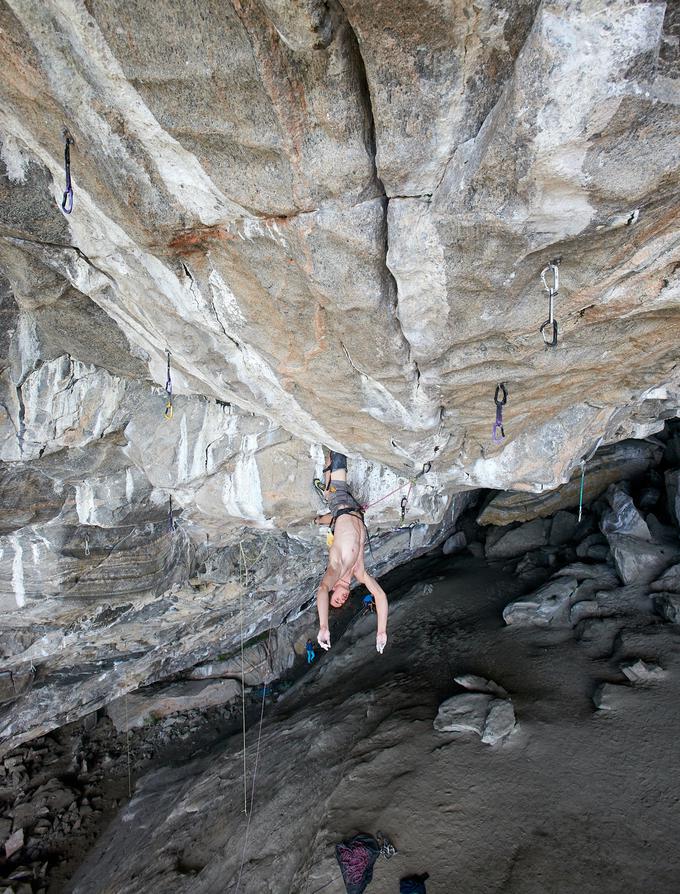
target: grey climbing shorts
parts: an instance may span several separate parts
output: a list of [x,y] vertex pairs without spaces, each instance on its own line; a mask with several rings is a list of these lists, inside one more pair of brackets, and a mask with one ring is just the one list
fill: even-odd
[[342,508],[361,509],[361,505],[358,503],[349,490],[347,483],[343,481],[334,481],[331,478],[331,489],[329,493],[329,506],[330,512],[334,515]]

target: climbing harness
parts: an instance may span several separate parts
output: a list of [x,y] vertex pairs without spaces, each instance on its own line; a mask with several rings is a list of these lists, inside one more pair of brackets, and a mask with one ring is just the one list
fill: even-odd
[[578,522],[581,522],[582,516],[584,492],[585,472],[587,463],[593,458],[603,439],[601,436],[589,454],[580,461],[581,475],[580,483],[579,500]]
[[[541,325],[540,330],[544,343],[546,347],[553,347],[557,346],[558,338],[558,325],[554,315],[554,301],[559,289],[559,271],[558,267],[559,259],[555,259],[548,264],[541,272],[541,278],[545,289],[548,293],[549,299],[549,315],[547,320]],[[551,276],[551,282],[547,281],[546,276]]]
[[[496,407],[496,418],[492,428],[492,441],[495,443],[501,443],[505,438],[503,423],[503,408],[506,404],[508,395],[504,383],[497,384],[495,392],[494,399]],[[498,398],[502,393],[502,399]],[[500,431],[500,437],[498,434]]]
[[314,646],[311,640],[308,640],[306,644],[306,655],[307,663],[311,665],[315,659],[316,655],[315,656]]
[[173,417],[173,390],[171,377],[170,360],[171,355],[169,349],[167,352],[167,374],[165,388],[167,395],[167,399],[164,413],[166,420],[171,420]]
[[62,200],[61,207],[65,214],[71,214],[73,207],[73,193],[70,169],[70,146],[74,141],[69,131],[65,127],[64,132],[65,145],[64,150],[65,176],[65,189]]
[[91,552],[90,548],[89,537],[87,534],[85,537],[84,551],[85,557],[89,557]]
[[362,602],[364,607],[364,611],[374,613],[376,610],[375,602],[373,597],[371,594],[367,594],[363,597]]

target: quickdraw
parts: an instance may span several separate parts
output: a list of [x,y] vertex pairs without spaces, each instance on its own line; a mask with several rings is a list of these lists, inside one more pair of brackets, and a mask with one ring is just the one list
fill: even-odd
[[579,501],[578,522],[581,522],[582,518],[584,491],[586,465],[593,458],[603,439],[601,436],[589,454],[580,461],[581,475],[579,497]]
[[71,214],[73,207],[73,192],[70,169],[70,146],[74,141],[69,131],[65,127],[64,132],[65,145],[64,152],[65,174],[65,189],[62,200],[61,207],[65,214]]
[[[505,434],[503,424],[503,408],[506,404],[508,395],[504,382],[497,385],[495,392],[494,399],[496,407],[496,418],[492,428],[492,441],[495,443],[501,443],[505,438]],[[502,394],[502,399],[498,397]],[[500,437],[498,434],[500,431]]]
[[[541,272],[541,278],[545,289],[548,293],[549,299],[549,315],[547,320],[541,325],[540,330],[544,343],[546,347],[553,347],[557,346],[558,340],[558,325],[554,315],[554,301],[559,289],[559,276],[558,261],[557,259],[550,262]],[[552,275],[552,280],[550,284],[546,278],[548,275]]]
[[408,508],[408,503],[414,487],[418,479],[425,475],[431,470],[432,464],[429,460],[423,466],[419,473],[409,480],[409,489],[406,496],[402,497],[401,502],[401,524],[404,525],[405,521],[406,512]]
[[167,352],[167,374],[165,388],[167,394],[167,398],[164,415],[167,420],[171,420],[173,417],[173,389],[171,377],[170,360],[171,355],[169,349]]
[[91,553],[90,546],[89,537],[87,534],[85,537],[84,549],[84,553],[86,557],[89,557]]

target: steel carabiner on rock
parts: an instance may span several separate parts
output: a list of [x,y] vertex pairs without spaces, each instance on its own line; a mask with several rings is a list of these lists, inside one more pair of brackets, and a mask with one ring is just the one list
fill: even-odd
[[[546,347],[553,347],[557,346],[558,340],[558,325],[554,315],[554,301],[559,289],[559,276],[558,261],[557,259],[550,262],[541,272],[541,278],[545,289],[548,293],[549,299],[549,315],[547,320],[541,325],[540,330],[544,343]],[[553,282],[549,283],[546,278],[551,273]]]
[[73,193],[70,169],[70,145],[75,142],[68,129],[64,127],[64,138],[65,142],[64,153],[65,175],[65,189],[63,195],[61,207],[65,214],[71,214],[73,207]]

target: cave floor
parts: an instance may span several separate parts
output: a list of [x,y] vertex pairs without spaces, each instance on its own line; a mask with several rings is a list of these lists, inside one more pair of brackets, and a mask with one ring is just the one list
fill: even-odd
[[[356,618],[343,630],[332,630],[333,646],[266,711],[252,821],[239,894],[345,894],[332,846],[357,831],[387,833],[399,851],[393,859],[377,861],[369,894],[396,894],[400,876],[428,871],[427,894],[510,892],[514,894],[619,894],[622,890],[659,894],[674,891],[680,862],[672,843],[680,831],[680,782],[674,772],[680,728],[680,632],[648,611],[625,610],[584,622],[577,628],[516,628],[503,625],[502,607],[531,588],[503,568],[467,557],[421,566],[422,579],[388,591],[392,595],[388,647],[382,657],[375,653],[373,616]],[[244,832],[240,736],[204,749],[197,763],[141,778],[137,794],[95,846],[66,890],[95,894],[99,878],[123,894],[152,890],[211,894],[236,891]],[[519,723],[511,737],[494,746],[484,745],[475,734],[437,733],[431,725],[441,701],[461,690],[452,677],[471,673],[493,680],[509,691]],[[628,685],[619,665],[639,657],[660,663],[668,675],[653,685]],[[619,683],[615,710],[596,710],[591,697],[601,682]],[[257,723],[249,731],[249,765],[252,771]]]
[[[398,877],[409,872],[429,872],[428,894],[507,892],[518,894],[639,891],[664,893],[676,890],[680,858],[670,844],[680,831],[680,782],[673,770],[679,751],[680,639],[674,626],[624,615],[592,622],[577,641],[572,630],[516,629],[503,625],[501,608],[522,589],[501,570],[473,560],[457,561],[428,594],[418,587],[392,607],[390,648],[379,662],[370,659],[371,619],[363,619],[346,633],[334,664],[348,667],[334,674],[331,660],[316,697],[332,686],[335,699],[346,685],[353,691],[398,680],[402,693],[390,718],[403,728],[399,736],[388,722],[384,753],[376,760],[374,743],[363,743],[368,760],[358,763],[332,795],[327,824],[329,841],[357,830],[386,832],[400,853],[388,862],[379,859],[369,891],[375,894],[398,892]],[[469,672],[497,681],[510,693],[520,725],[508,740],[490,748],[475,736],[438,733],[431,727],[438,703],[456,690],[452,677]],[[622,693],[625,709],[595,711],[591,694],[601,681],[626,683],[618,664],[637,657],[658,661],[670,673],[654,686],[626,686]],[[365,663],[348,662],[353,640],[361,640],[368,653]],[[345,891],[339,878],[324,889],[329,894]],[[311,894],[318,887],[312,883],[299,894]],[[319,887],[330,878],[316,873]]]

